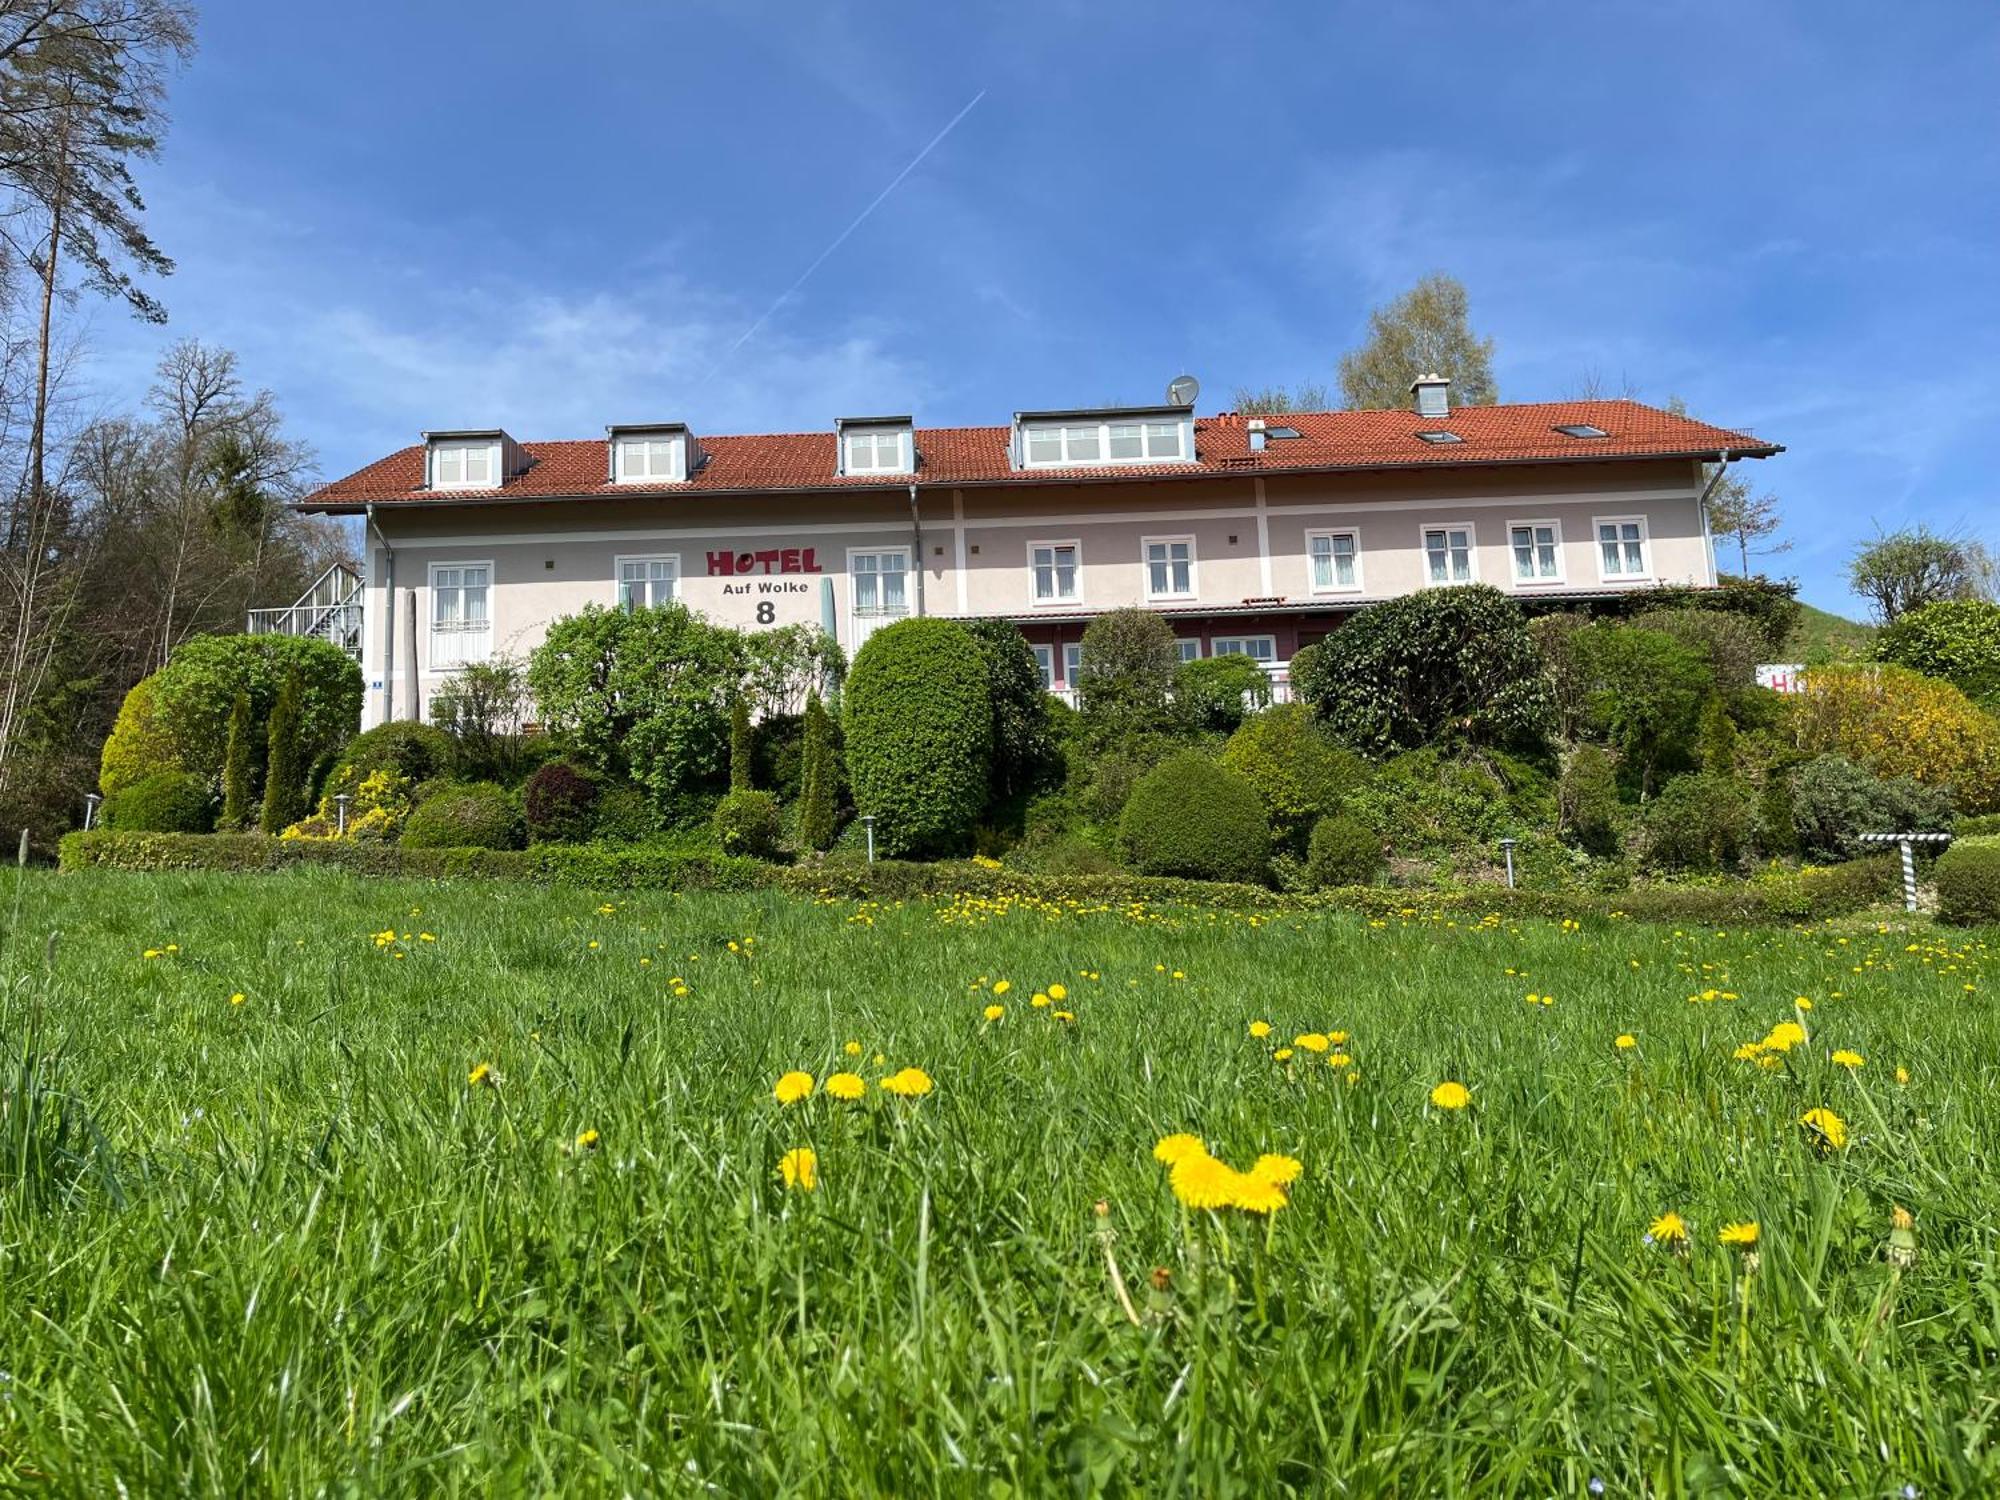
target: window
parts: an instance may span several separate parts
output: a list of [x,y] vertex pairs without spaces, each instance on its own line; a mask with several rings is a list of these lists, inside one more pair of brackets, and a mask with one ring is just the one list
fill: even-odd
[[432,450],[432,482],[435,487],[490,487],[495,481],[495,459],[493,446],[485,442],[436,444]]
[[901,550],[851,552],[849,558],[852,622],[852,650],[857,651],[874,629],[908,614],[907,590],[908,552]]
[[1476,578],[1473,563],[1473,527],[1468,524],[1424,529],[1423,538],[1427,569],[1427,580],[1431,585],[1470,582]]
[[678,452],[679,438],[654,436],[650,437],[622,437],[616,443],[617,463],[616,481],[621,482],[672,482],[679,479]]
[[1075,542],[1039,542],[1028,545],[1033,603],[1074,603],[1080,601],[1079,544]]
[[1078,685],[1081,673],[1082,648],[1080,642],[1072,642],[1063,644],[1064,684],[1073,689]]
[[1187,420],[1078,420],[1024,426],[1024,461],[1027,466],[1083,465],[1106,463],[1169,462],[1190,459]]
[[1311,590],[1316,593],[1358,591],[1361,585],[1357,532],[1349,531],[1318,531],[1307,533],[1307,542]]
[[1600,574],[1606,580],[1651,578],[1646,522],[1640,517],[1598,518],[1595,522],[1599,547]]
[[1051,691],[1055,685],[1054,672],[1054,647],[1046,644],[1035,644],[1030,646],[1035,658],[1043,691]]
[[625,557],[617,559],[619,607],[627,611],[666,604],[677,596],[678,556],[654,557]]
[[1509,535],[1515,581],[1519,583],[1547,583],[1563,581],[1560,526],[1554,521],[1510,524]]
[[432,564],[429,571],[432,619],[430,661],[431,670],[442,670],[487,659],[491,646],[490,592],[492,571],[490,562],[457,564]]
[[1458,433],[1447,430],[1426,430],[1415,433],[1419,439],[1429,444],[1450,444],[1462,442],[1462,438]]
[[1592,424],[1578,423],[1576,424],[1558,424],[1553,430],[1573,438],[1591,440],[1608,438],[1608,434],[1605,430]]
[[900,429],[850,430],[844,434],[843,470],[850,474],[889,473],[906,473],[912,468],[905,452],[906,433]]
[[1176,642],[1182,664],[1202,659],[1202,641],[1198,638],[1178,638]]
[[1147,596],[1152,599],[1192,597],[1196,592],[1194,572],[1194,539],[1189,537],[1143,538],[1142,545],[1147,575]]
[[1271,664],[1276,660],[1275,637],[1271,635],[1251,635],[1240,637],[1214,637],[1210,643],[1213,656],[1233,654],[1246,655],[1261,664]]

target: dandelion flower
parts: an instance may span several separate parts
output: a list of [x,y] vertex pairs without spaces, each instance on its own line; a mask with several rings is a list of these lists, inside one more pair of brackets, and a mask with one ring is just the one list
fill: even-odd
[[1327,1056],[1326,1061],[1327,1066],[1337,1069],[1350,1067],[1352,1060],[1350,1055],[1344,1052],[1333,1052]]
[[1785,1021],[1773,1026],[1764,1043],[1769,1050],[1784,1052],[1807,1041],[1807,1034],[1803,1026],[1793,1021]]
[[985,1020],[989,1022],[997,1021],[1005,1015],[1005,1007],[998,1004],[990,1004],[984,1008],[983,1015]]
[[1293,1046],[1315,1053],[1324,1053],[1329,1049],[1330,1040],[1324,1033],[1310,1032],[1295,1036]]
[[1622,1033],[1615,1038],[1614,1046],[1619,1050],[1633,1050],[1637,1045],[1636,1037],[1629,1033]]
[[1646,1237],[1650,1242],[1662,1244],[1675,1248],[1686,1244],[1689,1237],[1686,1224],[1679,1213],[1668,1211],[1652,1222]]
[[1279,1047],[1272,1054],[1274,1060],[1281,1063],[1289,1061],[1295,1053],[1291,1047]]
[[588,1152],[596,1149],[600,1141],[600,1133],[595,1129],[585,1129],[576,1137],[574,1145],[576,1150],[580,1152]]
[[1907,1086],[1910,1076],[1907,1069],[1902,1066],[1898,1066],[1895,1071],[1895,1081],[1900,1086]]
[[792,1070],[782,1075],[773,1088],[774,1097],[784,1106],[807,1099],[814,1091],[815,1081],[810,1073],[800,1070]]
[[779,1171],[786,1188],[807,1192],[815,1191],[818,1183],[816,1151],[808,1147],[799,1147],[786,1152],[780,1159]]
[[1277,1181],[1253,1174],[1236,1174],[1230,1205],[1246,1212],[1264,1215],[1268,1215],[1286,1206],[1289,1201],[1284,1185]]
[[1758,1060],[1765,1050],[1765,1045],[1760,1042],[1746,1042],[1736,1048],[1733,1055],[1736,1060]]
[[1853,1051],[1845,1049],[1834,1050],[1830,1059],[1837,1065],[1853,1070],[1861,1068],[1864,1064],[1864,1058],[1859,1054]]
[[920,1067],[906,1067],[882,1081],[880,1087],[884,1090],[902,1097],[916,1098],[926,1095],[934,1089],[934,1082]]
[[1047,993],[1037,991],[1031,998],[1031,1006],[1035,1008],[1045,1008],[1051,1005],[1051,998]]
[[233,1006],[239,1006],[247,1002],[245,993],[239,991],[231,994],[229,998],[229,1003]]
[[1006,994],[1012,987],[1011,981],[1003,978],[995,982],[992,987],[992,993],[997,996]]
[[831,1075],[825,1080],[824,1089],[830,1096],[845,1101],[859,1100],[865,1094],[866,1082],[861,1076],[852,1072],[842,1071]]
[[1261,1039],[1268,1036],[1271,1032],[1272,1028],[1269,1022],[1262,1020],[1257,1020],[1250,1022],[1248,1028],[1249,1034],[1252,1038]]
[[1286,1155],[1268,1153],[1260,1156],[1252,1167],[1250,1175],[1281,1185],[1286,1185],[1296,1180],[1302,1174],[1302,1163],[1296,1158]]
[[1204,1151],[1199,1155],[1190,1155],[1175,1163],[1170,1172],[1170,1186],[1181,1203],[1193,1209],[1211,1209],[1232,1206],[1239,1194],[1241,1175]]
[[1046,991],[1051,1001],[1059,1003],[1067,999],[1068,992],[1066,986],[1059,982],[1050,985]]
[[1153,1155],[1156,1160],[1171,1167],[1190,1157],[1208,1155],[1207,1147],[1200,1137],[1182,1131],[1162,1137],[1154,1146]]
[[1075,1019],[1075,1014],[1067,1010],[1056,1010],[1052,1012],[1054,1020],[1071,1024]]
[[1464,1109],[1470,1102],[1469,1090],[1461,1083],[1449,1080],[1440,1083],[1431,1091],[1430,1102],[1437,1108],[1454,1111]]
[[1798,1121],[1814,1139],[1814,1144],[1824,1150],[1838,1150],[1846,1148],[1848,1137],[1847,1125],[1836,1113],[1823,1107],[1816,1107],[1805,1112]]
[[488,1062],[479,1062],[467,1074],[469,1087],[492,1087],[498,1084],[498,1075]]
[[1726,1224],[1718,1232],[1718,1240],[1721,1244],[1748,1249],[1754,1248],[1759,1243],[1760,1227],[1758,1221],[1743,1221]]
[[843,1044],[843,1052],[848,1056],[859,1056],[862,1051],[862,1044],[857,1040],[850,1040]]
[[1337,1048],[1345,1044],[1350,1040],[1349,1033],[1343,1030],[1336,1030],[1328,1034],[1330,1043]]

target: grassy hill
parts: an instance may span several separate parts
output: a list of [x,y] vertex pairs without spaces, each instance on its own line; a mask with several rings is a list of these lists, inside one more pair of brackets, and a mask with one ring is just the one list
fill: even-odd
[[1872,655],[1877,627],[1852,620],[1802,603],[1799,619],[1787,643],[1786,660],[1813,663]]

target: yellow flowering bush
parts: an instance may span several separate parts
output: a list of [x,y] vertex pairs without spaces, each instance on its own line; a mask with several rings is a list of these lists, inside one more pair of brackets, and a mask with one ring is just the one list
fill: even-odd
[[1839,753],[1885,777],[1907,777],[1929,785],[1951,787],[1961,810],[1976,813],[2000,809],[2000,720],[1978,708],[1956,687],[1898,666],[1817,667],[1802,677],[1802,689],[1794,701],[1791,723],[1798,748],[1809,754]]

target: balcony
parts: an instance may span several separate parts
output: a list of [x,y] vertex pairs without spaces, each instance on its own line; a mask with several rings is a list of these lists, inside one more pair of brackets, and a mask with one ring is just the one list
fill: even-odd
[[[1245,693],[1245,709],[1254,710],[1263,706],[1293,702],[1288,663],[1261,663],[1267,679],[1267,697],[1263,705],[1252,701],[1252,695]],[[1081,707],[1076,689],[1067,683],[1048,687],[1048,692],[1070,708]]]
[[245,630],[251,634],[278,634],[326,640],[359,661],[362,651],[363,611],[362,603],[363,583],[357,571],[348,564],[338,563],[327,569],[305,594],[288,607],[249,610]]

